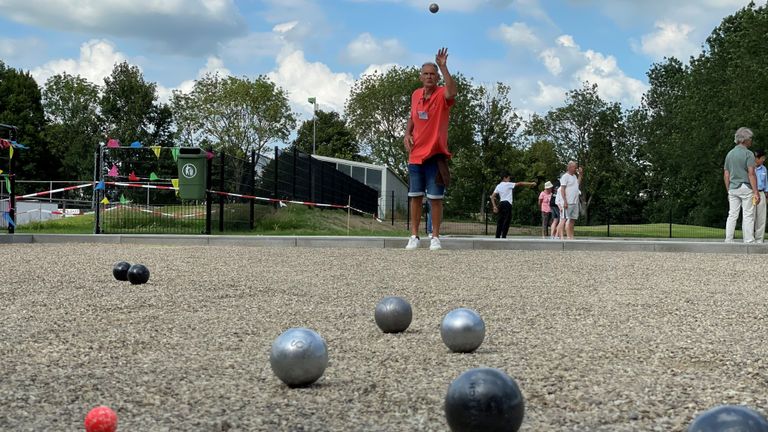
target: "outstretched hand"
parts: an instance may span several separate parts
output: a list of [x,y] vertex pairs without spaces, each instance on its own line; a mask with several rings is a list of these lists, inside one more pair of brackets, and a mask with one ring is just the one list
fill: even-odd
[[435,58],[436,64],[440,67],[444,67],[446,64],[448,55],[447,48],[444,47],[439,49],[437,54]]

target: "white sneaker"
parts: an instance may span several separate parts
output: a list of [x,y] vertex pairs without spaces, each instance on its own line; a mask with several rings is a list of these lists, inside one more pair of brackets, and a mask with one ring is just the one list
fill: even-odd
[[440,239],[437,237],[432,237],[430,243],[430,250],[439,250],[442,248],[441,245]]
[[412,235],[409,239],[407,244],[405,248],[407,250],[414,250],[418,248],[420,240],[418,236]]

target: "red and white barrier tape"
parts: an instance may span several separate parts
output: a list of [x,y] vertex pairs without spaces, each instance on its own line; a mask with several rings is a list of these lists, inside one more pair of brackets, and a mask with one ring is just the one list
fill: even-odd
[[39,196],[48,195],[55,193],[71,190],[80,189],[94,185],[94,183],[84,183],[84,184],[57,189],[41,192],[35,193],[19,196],[17,196],[17,199],[22,199],[35,197]]

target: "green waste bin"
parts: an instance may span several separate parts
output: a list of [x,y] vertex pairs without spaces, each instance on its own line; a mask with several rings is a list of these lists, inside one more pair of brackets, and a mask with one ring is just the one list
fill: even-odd
[[207,186],[206,183],[206,154],[201,149],[192,147],[181,147],[179,151],[177,162],[178,170],[178,177],[179,197],[184,200],[201,200],[205,199]]

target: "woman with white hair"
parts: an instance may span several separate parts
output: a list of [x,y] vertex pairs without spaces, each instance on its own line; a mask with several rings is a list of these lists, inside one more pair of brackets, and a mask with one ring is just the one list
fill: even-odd
[[736,131],[734,140],[736,145],[727,154],[724,165],[724,184],[728,194],[729,208],[725,237],[725,242],[733,242],[736,225],[740,211],[743,213],[742,233],[744,243],[754,243],[754,214],[755,206],[761,201],[755,173],[755,155],[748,149],[752,144],[753,131],[745,127],[741,127]]

